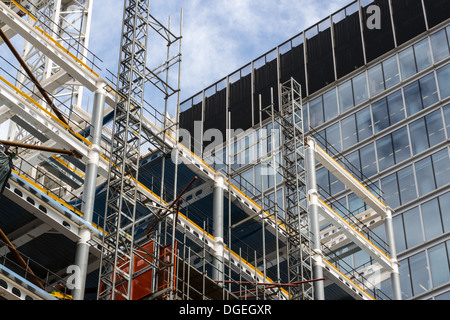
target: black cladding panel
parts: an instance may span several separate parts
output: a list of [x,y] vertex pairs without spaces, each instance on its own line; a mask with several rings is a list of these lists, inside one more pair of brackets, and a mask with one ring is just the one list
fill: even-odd
[[201,102],[195,105],[194,105],[190,108],[180,113],[179,120],[179,125],[181,129],[184,129],[188,131],[191,137],[190,145],[191,147],[191,151],[195,152],[194,151],[194,143],[195,129],[195,125],[199,125],[199,121],[202,121],[202,104]]
[[335,47],[336,67],[338,79],[364,65],[364,56],[362,44],[361,31],[360,25],[359,12],[357,11],[342,20],[334,24]]
[[431,28],[444,21],[450,18],[450,0],[424,0],[426,15],[428,23],[428,27]]
[[307,61],[308,83],[309,95],[319,90],[329,84],[335,81],[334,68],[332,45],[331,32],[331,28],[326,28],[326,29],[317,33],[317,34],[306,40],[307,44]]
[[[203,126],[203,132],[205,132],[209,129],[218,129],[221,133],[224,140],[226,136],[226,88],[225,88],[208,97],[205,98],[205,114]],[[204,148],[213,141],[207,141],[202,143]]]
[[249,74],[230,84],[229,110],[231,119],[231,129],[241,129],[245,130],[253,126],[252,120],[251,81],[251,74]]
[[[254,102],[255,100],[254,114],[255,124],[260,122],[259,100],[261,95],[261,108],[263,109],[268,106],[272,103],[272,89],[273,91],[273,95],[274,109],[278,108],[278,96],[277,63],[276,59],[266,63],[259,68],[255,69],[254,73],[255,81],[255,87]],[[262,121],[269,117],[266,113],[262,112]]]
[[421,0],[396,0],[392,1],[393,17],[395,29],[397,40],[397,45],[401,45],[411,39],[425,31],[426,29],[424,14],[423,8]]
[[[370,62],[396,47],[395,45],[392,27],[391,16],[388,0],[376,0],[368,6],[362,8],[363,24],[364,29],[363,31],[367,62]],[[373,12],[368,11],[368,8],[372,5],[377,5],[380,9],[380,29],[374,28],[368,23],[373,17]]]
[[306,97],[306,90],[305,71],[304,52],[304,48],[303,44],[295,46],[288,51],[280,55],[280,78],[282,84],[287,81],[292,77],[301,85],[302,91],[302,98]]

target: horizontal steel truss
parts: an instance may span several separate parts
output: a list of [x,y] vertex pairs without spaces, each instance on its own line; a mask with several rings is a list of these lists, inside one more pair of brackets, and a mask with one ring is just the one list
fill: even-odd
[[[74,137],[55,116],[50,115],[46,112],[36,103],[32,103],[23,92],[12,86],[0,81],[0,96],[13,111],[21,116],[32,124],[52,140],[61,146],[73,148],[82,155],[84,161],[88,161],[89,141],[80,142],[80,140]],[[268,230],[274,234],[278,231],[280,236],[280,240],[285,241],[288,234],[285,226],[275,221],[272,215],[265,211],[254,201],[247,196],[235,186],[227,180],[224,183],[226,191],[233,201],[241,204],[241,208],[250,216],[254,216],[258,220],[265,219]],[[214,180],[215,171],[204,162],[197,156],[180,144],[175,144],[175,140],[171,136],[167,135],[166,142],[170,144],[178,151],[180,161],[182,161],[194,172],[206,180]],[[149,199],[148,205],[154,205],[160,203],[160,198],[142,184],[138,183],[138,190],[143,199]],[[100,159],[99,170],[99,174],[105,178],[107,177],[109,166],[109,159],[103,155]],[[194,230],[199,234],[203,234],[203,230],[181,215],[179,217],[180,222],[190,226],[190,230]],[[144,119],[142,124],[146,129],[161,132],[157,126],[149,122]],[[232,263],[232,265],[239,264],[238,255],[230,252],[228,256]],[[251,273],[253,269],[245,264],[238,266],[247,269]],[[212,253],[214,250],[214,240],[211,235],[212,242],[209,247]],[[188,233],[192,238],[197,239],[193,232]],[[336,276],[333,281],[337,283],[341,281]],[[260,278],[262,283],[268,280]],[[357,290],[357,285],[353,283],[353,287]],[[349,289],[349,293],[354,292]]]
[[[69,74],[90,91],[96,91],[99,87],[104,85],[104,81],[93,71],[59,47],[55,43],[48,35],[43,34],[18,16],[0,1],[0,19],[13,29],[26,40],[44,53],[64,70],[65,74]],[[69,129],[36,104],[30,101],[30,97],[10,84],[0,81],[0,97],[14,113],[19,114],[25,119],[32,122],[42,132],[52,140],[56,141],[59,146],[71,147],[83,155],[83,161],[88,161],[89,141],[81,142],[71,134]],[[180,144],[176,143],[175,138],[167,134],[164,137],[164,131],[156,125],[143,118],[143,130],[147,130],[166,143],[172,148],[178,150],[180,160],[200,176],[208,180],[213,180],[216,172],[203,161]],[[250,215],[256,215],[256,219],[266,219],[269,230],[274,233],[279,230],[281,236],[287,237],[287,232],[284,226],[277,228],[277,224],[270,215],[226,179],[225,188],[232,200],[242,204],[245,211]],[[143,186],[138,183],[138,190],[144,197],[156,203],[160,202],[159,197]],[[99,174],[106,178],[109,166],[109,160],[103,155],[100,160]],[[115,94],[113,90],[106,96],[106,103],[112,107],[115,103]],[[336,283],[341,282],[338,277],[334,277]],[[231,252],[230,259],[234,256]],[[188,226],[190,221],[186,219]]]

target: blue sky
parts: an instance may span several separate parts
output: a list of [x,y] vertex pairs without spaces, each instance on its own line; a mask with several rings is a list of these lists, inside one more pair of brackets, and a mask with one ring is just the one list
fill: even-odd
[[[200,0],[150,0],[151,14],[164,25],[171,15],[174,32],[178,33],[180,12],[182,7],[184,12],[183,35],[183,55],[181,85],[182,91],[182,100],[191,96],[292,37],[348,4],[353,0],[336,0],[332,1],[320,0],[218,0],[211,1]],[[115,0],[94,1],[94,8],[90,47],[103,61],[104,68],[117,73],[117,63],[119,52],[123,1]],[[159,62],[157,57],[149,55],[149,64],[159,65],[164,59]]]
[[[241,0],[150,0],[151,14],[165,26],[170,15],[174,32],[178,34],[181,7],[184,11],[181,85],[181,101],[185,100],[272,49],[353,1],[351,0]],[[95,0],[94,4],[89,49],[103,60],[101,76],[106,77],[107,69],[117,75],[123,8],[123,0]],[[161,49],[160,45],[150,42],[149,67],[157,66],[164,61],[165,48],[154,53],[153,49]],[[6,135],[7,127],[4,123],[0,128],[0,139]],[[1,46],[0,53],[5,55],[5,47]],[[173,106],[169,111],[173,115]],[[14,39],[15,44],[21,39]]]

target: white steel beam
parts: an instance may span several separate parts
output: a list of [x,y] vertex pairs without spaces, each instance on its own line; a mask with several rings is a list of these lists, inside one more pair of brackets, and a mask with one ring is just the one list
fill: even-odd
[[99,75],[89,67],[84,62],[73,55],[48,34],[38,27],[30,24],[19,16],[4,3],[0,1],[0,20],[2,21],[12,28],[22,37],[56,64],[81,83],[84,87],[93,92],[98,88],[96,83],[99,78]]
[[308,137],[307,139],[310,146],[314,148],[315,154],[315,158],[327,169],[337,178],[349,188],[358,196],[369,206],[383,217],[383,220],[386,216],[386,205],[382,202],[375,196],[346,170],[335,160],[330,156],[321,148],[315,142],[312,138]]
[[318,204],[319,210],[322,215],[326,217],[326,219],[338,228],[342,230],[343,232],[349,239],[382,265],[382,266],[388,270],[393,270],[393,264],[390,258],[376,246],[371,242],[354,227],[350,224],[324,202],[319,198]]

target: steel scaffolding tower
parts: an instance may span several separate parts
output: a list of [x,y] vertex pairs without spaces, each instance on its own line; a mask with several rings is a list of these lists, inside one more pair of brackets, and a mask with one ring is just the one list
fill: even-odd
[[288,235],[287,240],[287,246],[289,277],[289,283],[302,283],[301,285],[290,288],[291,299],[300,299],[313,300],[313,284],[307,280],[313,280],[311,253],[308,210],[306,204],[306,178],[304,148],[304,139],[301,85],[292,78],[280,86],[281,105],[279,110],[274,109],[274,103],[263,109],[268,114],[279,123],[282,133],[282,161],[280,165],[284,181],[285,195],[286,231]]
[[[179,68],[177,83],[178,87],[169,84],[169,68],[181,62],[181,50],[174,56],[170,57],[170,46],[180,40],[182,36],[178,37],[149,14],[149,0],[125,0],[117,89],[118,102],[115,108],[111,144],[110,168],[107,185],[107,200],[104,224],[103,254],[101,260],[98,299],[132,299],[132,286],[134,270],[133,261],[136,255],[154,267],[158,265],[147,259],[151,256],[136,241],[138,237],[148,237],[148,228],[143,234],[136,236],[136,226],[144,224],[151,219],[151,223],[162,221],[172,210],[163,199],[164,171],[161,180],[161,195],[158,203],[140,190],[138,179],[141,155],[141,150],[144,146],[151,150],[160,149],[166,156],[173,149],[166,142],[166,135],[169,130],[175,130],[176,123],[168,118],[168,99],[179,92]],[[155,69],[147,68],[147,51],[149,32],[153,30],[167,42],[167,60]],[[164,113],[159,113],[161,119],[154,116],[152,126],[143,123],[143,118],[154,115],[156,111],[151,105],[149,112],[144,95],[144,89],[147,82],[163,93],[164,105]],[[143,205],[149,213],[143,217],[136,217],[136,208]],[[157,121],[161,128],[155,129]],[[179,96],[177,96],[177,106],[179,102]],[[165,79],[160,75],[165,73]],[[175,252],[173,247],[169,252]],[[175,174],[175,184],[177,179]]]
[[113,134],[111,146],[110,169],[107,186],[107,204],[104,225],[104,246],[112,245],[113,251],[105,250],[102,259],[100,275],[99,298],[115,300],[116,296],[121,296],[127,300],[131,299],[133,268],[134,236],[137,199],[137,187],[139,168],[141,137],[141,123],[144,94],[148,33],[149,1],[130,1],[125,1],[117,88],[118,100],[114,115]]

